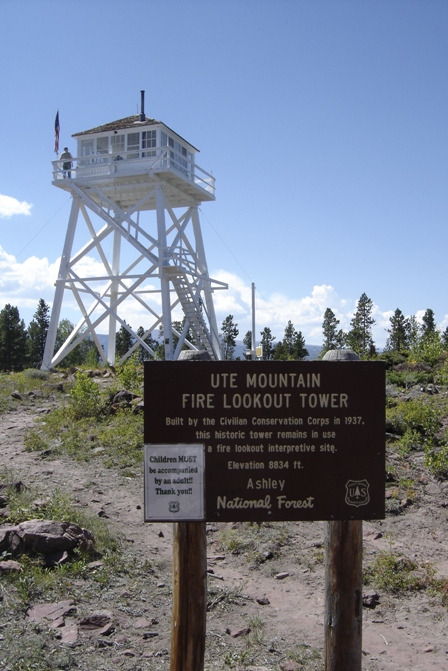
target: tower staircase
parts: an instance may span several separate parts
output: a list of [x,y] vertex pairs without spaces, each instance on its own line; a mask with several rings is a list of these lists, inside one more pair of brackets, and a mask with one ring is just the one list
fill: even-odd
[[220,358],[219,353],[215,351],[216,344],[214,344],[212,336],[217,334],[210,334],[203,316],[204,305],[202,301],[197,298],[199,291],[195,295],[194,286],[190,282],[186,273],[181,268],[174,266],[165,266],[164,271],[168,276],[176,292],[187,322],[195,341],[195,344],[198,349],[207,351],[211,359],[215,360]]

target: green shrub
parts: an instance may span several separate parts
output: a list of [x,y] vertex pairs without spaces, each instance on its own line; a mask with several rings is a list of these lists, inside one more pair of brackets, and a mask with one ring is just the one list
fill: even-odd
[[128,359],[124,363],[117,366],[116,371],[117,377],[123,388],[129,391],[137,393],[142,393],[143,383],[143,374],[142,369],[138,362],[138,356],[136,352]]
[[421,362],[425,363],[431,366],[435,366],[439,363],[444,351],[444,347],[441,340],[439,332],[434,332],[425,336],[418,338],[412,347],[410,354],[410,359],[418,363]]
[[399,446],[399,451],[404,455],[408,454],[411,450],[417,450],[421,449],[422,445],[422,436],[416,429],[412,428],[407,428],[405,431],[398,444]]
[[429,445],[425,446],[425,467],[429,469],[436,477],[443,478],[448,477],[448,444],[444,444],[440,448],[433,445]]
[[372,582],[378,588],[395,594],[426,589],[432,586],[434,580],[435,570],[431,564],[426,564],[420,568],[416,562],[404,557],[390,553],[383,553],[380,554],[368,568],[364,572],[363,578],[366,583]]
[[394,385],[401,388],[406,388],[411,385],[409,385],[409,373],[396,370],[397,369],[386,370],[386,382]]
[[434,377],[434,383],[438,385],[448,385],[448,360],[445,360],[441,368],[440,368],[435,372]]
[[391,350],[382,352],[377,358],[385,362],[387,372],[395,366],[406,362],[409,354],[407,351],[401,351]]
[[322,652],[319,650],[303,643],[297,643],[293,649],[285,651],[282,648],[282,653],[285,654],[286,659],[295,663],[300,671],[321,671],[323,668]]
[[288,532],[287,525],[277,523],[273,524],[269,523],[254,524],[250,523],[243,523],[233,528],[224,526],[220,532],[219,537],[220,544],[226,551],[238,554],[244,554],[249,563],[256,567],[265,562],[266,558],[264,552],[268,546],[273,558],[279,554],[281,546],[288,542]]
[[111,421],[105,422],[98,426],[98,431],[97,436],[99,444],[105,449],[104,460],[106,466],[123,469],[132,469],[126,473],[131,477],[135,468],[141,466],[143,459],[143,416],[141,413],[137,414],[133,414],[132,410],[126,409],[116,413]]
[[42,451],[47,449],[48,445],[38,430],[34,429],[29,429],[26,435],[24,440],[26,451],[30,452],[37,451]]
[[404,436],[406,432],[413,431],[414,433],[408,434],[414,441],[417,432],[420,435],[422,444],[427,444],[433,441],[435,436],[439,429],[442,412],[436,405],[433,400],[424,400],[412,399],[412,400],[400,402],[394,407],[386,409],[388,431]]
[[396,370],[386,371],[386,381],[389,383],[405,389],[408,389],[414,386],[419,385],[423,386],[434,383],[435,380],[434,373],[431,369],[426,371],[427,370],[414,371],[410,370],[400,371]]
[[[15,373],[0,373],[0,413],[4,412],[16,407],[18,403],[32,403],[36,393],[40,398],[47,398],[55,392],[51,376],[48,372],[31,369]],[[14,399],[10,395],[15,391],[22,395],[22,400]],[[28,397],[28,392],[34,392],[34,394]]]
[[417,363],[400,364],[389,370],[386,370],[386,381],[401,388],[407,389],[415,385],[425,385],[435,383],[435,378],[436,374],[434,368],[425,363],[421,362]]
[[22,374],[25,377],[32,379],[45,381],[49,379],[50,373],[46,371],[30,368],[32,369],[25,369]]
[[99,388],[97,383],[84,372],[79,371],[76,375],[76,380],[74,385],[70,391],[70,403],[69,412],[73,419],[80,419],[84,417],[96,417],[102,410],[103,406],[103,402]]

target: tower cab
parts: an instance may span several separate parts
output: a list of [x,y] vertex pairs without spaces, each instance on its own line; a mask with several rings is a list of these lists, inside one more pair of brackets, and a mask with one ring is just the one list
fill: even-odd
[[[104,190],[113,192],[115,197],[117,184],[123,187],[124,199],[121,204],[125,210],[134,206],[148,192],[148,183],[160,178],[172,185],[171,195],[181,206],[215,199],[215,178],[198,166],[195,161],[197,149],[163,123],[140,114],[121,119],[72,135],[77,144],[70,180],[68,179],[61,160],[53,161],[53,185],[70,191],[69,181],[85,185],[88,181]],[[155,199],[148,199],[144,209],[155,209]]]

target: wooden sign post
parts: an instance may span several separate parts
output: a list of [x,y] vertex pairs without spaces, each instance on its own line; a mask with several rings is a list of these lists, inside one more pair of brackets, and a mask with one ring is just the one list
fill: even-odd
[[[363,533],[362,520],[326,521],[325,536],[325,617],[324,621],[325,633],[325,671],[361,671],[362,663],[362,573]],[[358,355],[346,350],[332,350],[323,357],[326,361],[344,361],[359,360]]]
[[182,522],[173,524],[173,595],[171,641],[170,671],[202,671],[204,667],[204,662],[206,627],[207,576],[206,547],[206,524],[202,522]]
[[325,539],[325,671],[361,671],[362,659],[362,521],[327,521]]

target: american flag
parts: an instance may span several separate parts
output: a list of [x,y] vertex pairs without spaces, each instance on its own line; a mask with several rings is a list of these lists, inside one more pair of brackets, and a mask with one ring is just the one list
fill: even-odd
[[57,155],[59,152],[59,134],[60,130],[59,117],[59,112],[58,110],[56,115],[55,122],[55,138],[54,151]]

